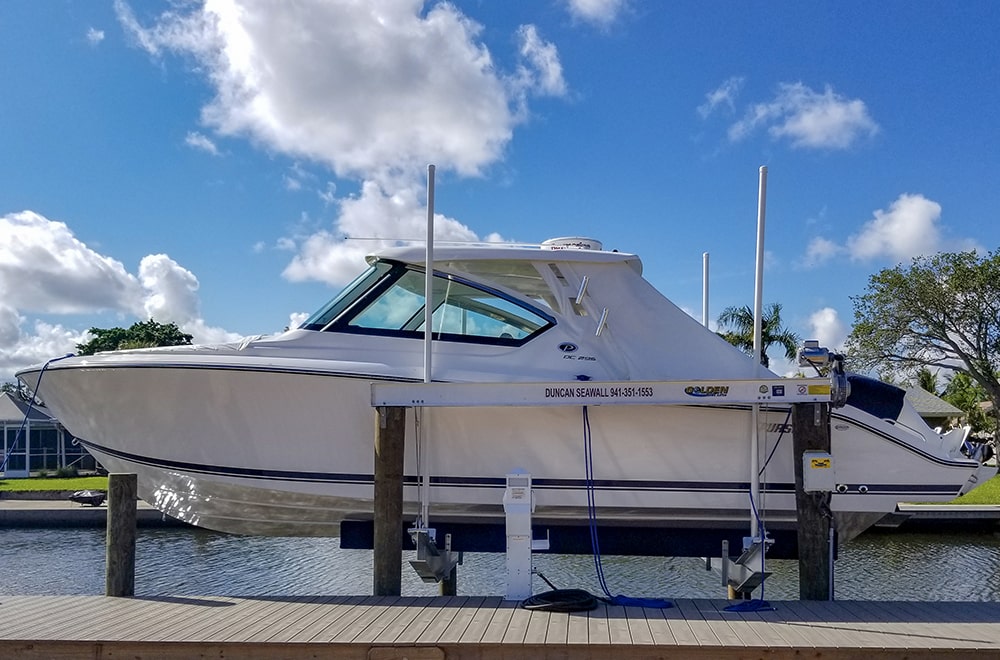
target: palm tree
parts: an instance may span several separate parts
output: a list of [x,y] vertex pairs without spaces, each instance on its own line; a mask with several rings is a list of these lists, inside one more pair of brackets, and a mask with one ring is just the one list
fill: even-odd
[[922,389],[933,394],[937,395],[938,393],[937,373],[933,372],[925,366],[917,372],[917,386]]
[[[801,340],[799,336],[782,326],[781,313],[782,306],[778,303],[772,303],[762,310],[762,341],[760,363],[769,368],[768,348],[776,344],[784,348],[786,359],[796,360]],[[719,333],[724,339],[749,355],[753,355],[754,331],[754,314],[749,306],[738,307],[732,306],[725,309],[719,317],[718,324],[723,329]]]

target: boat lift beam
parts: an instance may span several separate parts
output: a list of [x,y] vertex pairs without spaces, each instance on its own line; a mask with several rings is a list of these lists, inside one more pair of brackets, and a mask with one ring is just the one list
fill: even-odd
[[371,405],[375,407],[390,406],[403,407],[529,407],[627,405],[694,405],[832,403],[836,407],[838,399],[846,399],[847,393],[833,380],[826,378],[770,378],[772,379],[659,381],[602,381],[505,383],[400,383],[376,382],[371,385]]

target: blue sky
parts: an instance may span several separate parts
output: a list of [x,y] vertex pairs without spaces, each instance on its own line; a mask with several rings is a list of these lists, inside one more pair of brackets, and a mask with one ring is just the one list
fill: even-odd
[[90,327],[124,326],[146,318],[176,322],[202,343],[275,332],[320,306],[358,271],[372,240],[423,237],[425,164],[437,165],[436,208],[441,239],[535,241],[580,234],[643,257],[646,277],[674,302],[701,318],[702,253],[711,254],[711,317],[730,305],[753,304],[758,167],[768,167],[765,302],[780,302],[790,329],[838,347],[853,321],[850,297],[862,294],[872,273],[927,253],[1000,246],[1000,113],[1000,4],[991,1],[769,2],[608,0],[301,2],[120,2],[7,0],[0,13],[0,380],[18,368],[72,351]]

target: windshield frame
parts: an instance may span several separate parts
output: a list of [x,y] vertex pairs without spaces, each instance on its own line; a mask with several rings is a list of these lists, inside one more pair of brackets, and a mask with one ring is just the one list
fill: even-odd
[[[390,260],[379,260],[336,297],[314,314],[300,327],[307,330],[416,339],[423,339],[425,334],[421,323],[419,328],[413,328],[411,323],[401,328],[385,327],[363,327],[350,323],[390,290],[402,278],[409,273],[416,273],[423,277],[427,271],[421,266]],[[522,337],[508,337],[433,331],[432,338],[436,341],[505,346],[522,346],[556,325],[557,321],[551,312],[488,285],[446,272],[434,271],[434,277],[446,283],[454,282],[496,298],[536,317],[540,324],[538,328]],[[324,318],[332,309],[336,312],[328,320]],[[439,308],[446,300],[435,300]],[[423,305],[420,305],[419,315],[423,315]]]

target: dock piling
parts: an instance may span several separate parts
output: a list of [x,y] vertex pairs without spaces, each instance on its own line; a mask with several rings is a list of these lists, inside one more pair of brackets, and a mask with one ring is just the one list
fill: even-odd
[[[442,596],[457,596],[457,564],[455,564],[442,579],[439,584],[439,594]],[[452,543],[451,534],[445,534],[445,552],[450,554],[452,549]]]
[[799,560],[799,597],[803,600],[831,600],[833,596],[831,583],[832,569],[829,559],[832,548],[829,494],[821,492],[809,492],[805,491],[803,457],[806,451],[831,452],[830,417],[830,405],[826,403],[797,403],[793,406],[793,435],[798,552]]
[[405,444],[405,423],[406,407],[388,406],[376,408],[376,422],[374,456],[374,541],[373,564],[373,596],[401,596],[403,523],[402,516],[404,450]]
[[135,590],[136,511],[137,507],[137,474],[111,473],[108,480],[108,500],[106,548],[106,595],[117,597],[133,597]]

